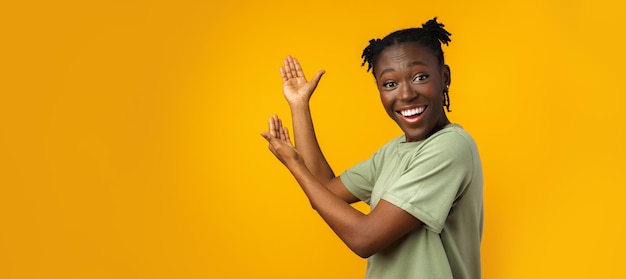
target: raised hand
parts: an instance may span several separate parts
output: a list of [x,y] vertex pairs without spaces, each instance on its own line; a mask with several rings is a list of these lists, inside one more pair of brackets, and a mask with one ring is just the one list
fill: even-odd
[[311,81],[307,81],[301,66],[296,58],[289,56],[284,61],[284,66],[280,68],[280,71],[283,82],[283,92],[285,97],[290,105],[302,103],[308,103],[322,76],[326,72],[322,70],[316,73],[316,74]]
[[282,122],[277,115],[273,115],[269,120],[269,131],[260,133],[268,141],[270,150],[285,166],[289,167],[289,163],[303,163],[302,159],[300,155],[295,148],[292,143],[289,136],[289,132],[287,128],[282,126]]

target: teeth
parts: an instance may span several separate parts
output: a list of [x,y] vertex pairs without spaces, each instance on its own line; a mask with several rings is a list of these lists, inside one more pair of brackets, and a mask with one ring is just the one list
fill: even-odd
[[422,113],[425,109],[425,107],[417,107],[417,108],[406,110],[400,111],[400,112],[403,116],[408,117],[418,115]]

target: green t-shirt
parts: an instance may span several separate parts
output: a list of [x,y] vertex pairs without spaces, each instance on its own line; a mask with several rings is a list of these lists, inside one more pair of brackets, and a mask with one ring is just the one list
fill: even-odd
[[483,223],[483,180],[481,163],[476,145],[471,136],[458,125],[451,124],[420,142],[405,142],[404,136],[393,139],[379,150],[369,159],[340,174],[341,180],[352,194],[370,205],[371,209],[375,208],[381,198],[404,210],[421,221],[423,225],[412,231],[390,246],[368,258],[366,278],[371,279],[378,278],[391,279],[408,278],[415,279],[420,278],[437,279],[441,278],[476,279],[481,277],[480,248]]

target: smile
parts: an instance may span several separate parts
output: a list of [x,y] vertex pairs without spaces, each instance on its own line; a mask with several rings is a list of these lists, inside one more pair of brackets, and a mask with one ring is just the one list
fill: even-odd
[[422,113],[423,113],[426,108],[426,106],[421,106],[415,108],[403,110],[399,111],[400,114],[405,117],[413,117],[418,116]]

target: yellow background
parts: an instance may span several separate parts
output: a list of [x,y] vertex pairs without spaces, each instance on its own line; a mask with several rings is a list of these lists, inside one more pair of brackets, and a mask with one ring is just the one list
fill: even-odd
[[277,1],[60,1],[2,3],[0,13],[0,278],[363,278],[365,261],[350,253],[311,208],[291,176],[268,151],[266,142],[259,136],[271,114],[277,113],[290,123],[287,105],[282,96],[278,69],[287,53],[299,57],[309,78],[320,68],[327,71],[311,103],[322,147],[337,173],[364,159],[400,131],[382,110],[371,75],[360,66],[360,55],[369,40],[401,28],[417,26],[436,15],[453,35],[450,47],[444,49],[452,75],[450,120],[462,124],[477,140],[484,164],[486,216],[483,250],[483,278],[625,278],[626,223],[624,206],[626,162],[624,100],[624,5],[616,1],[317,1],[299,2]]

